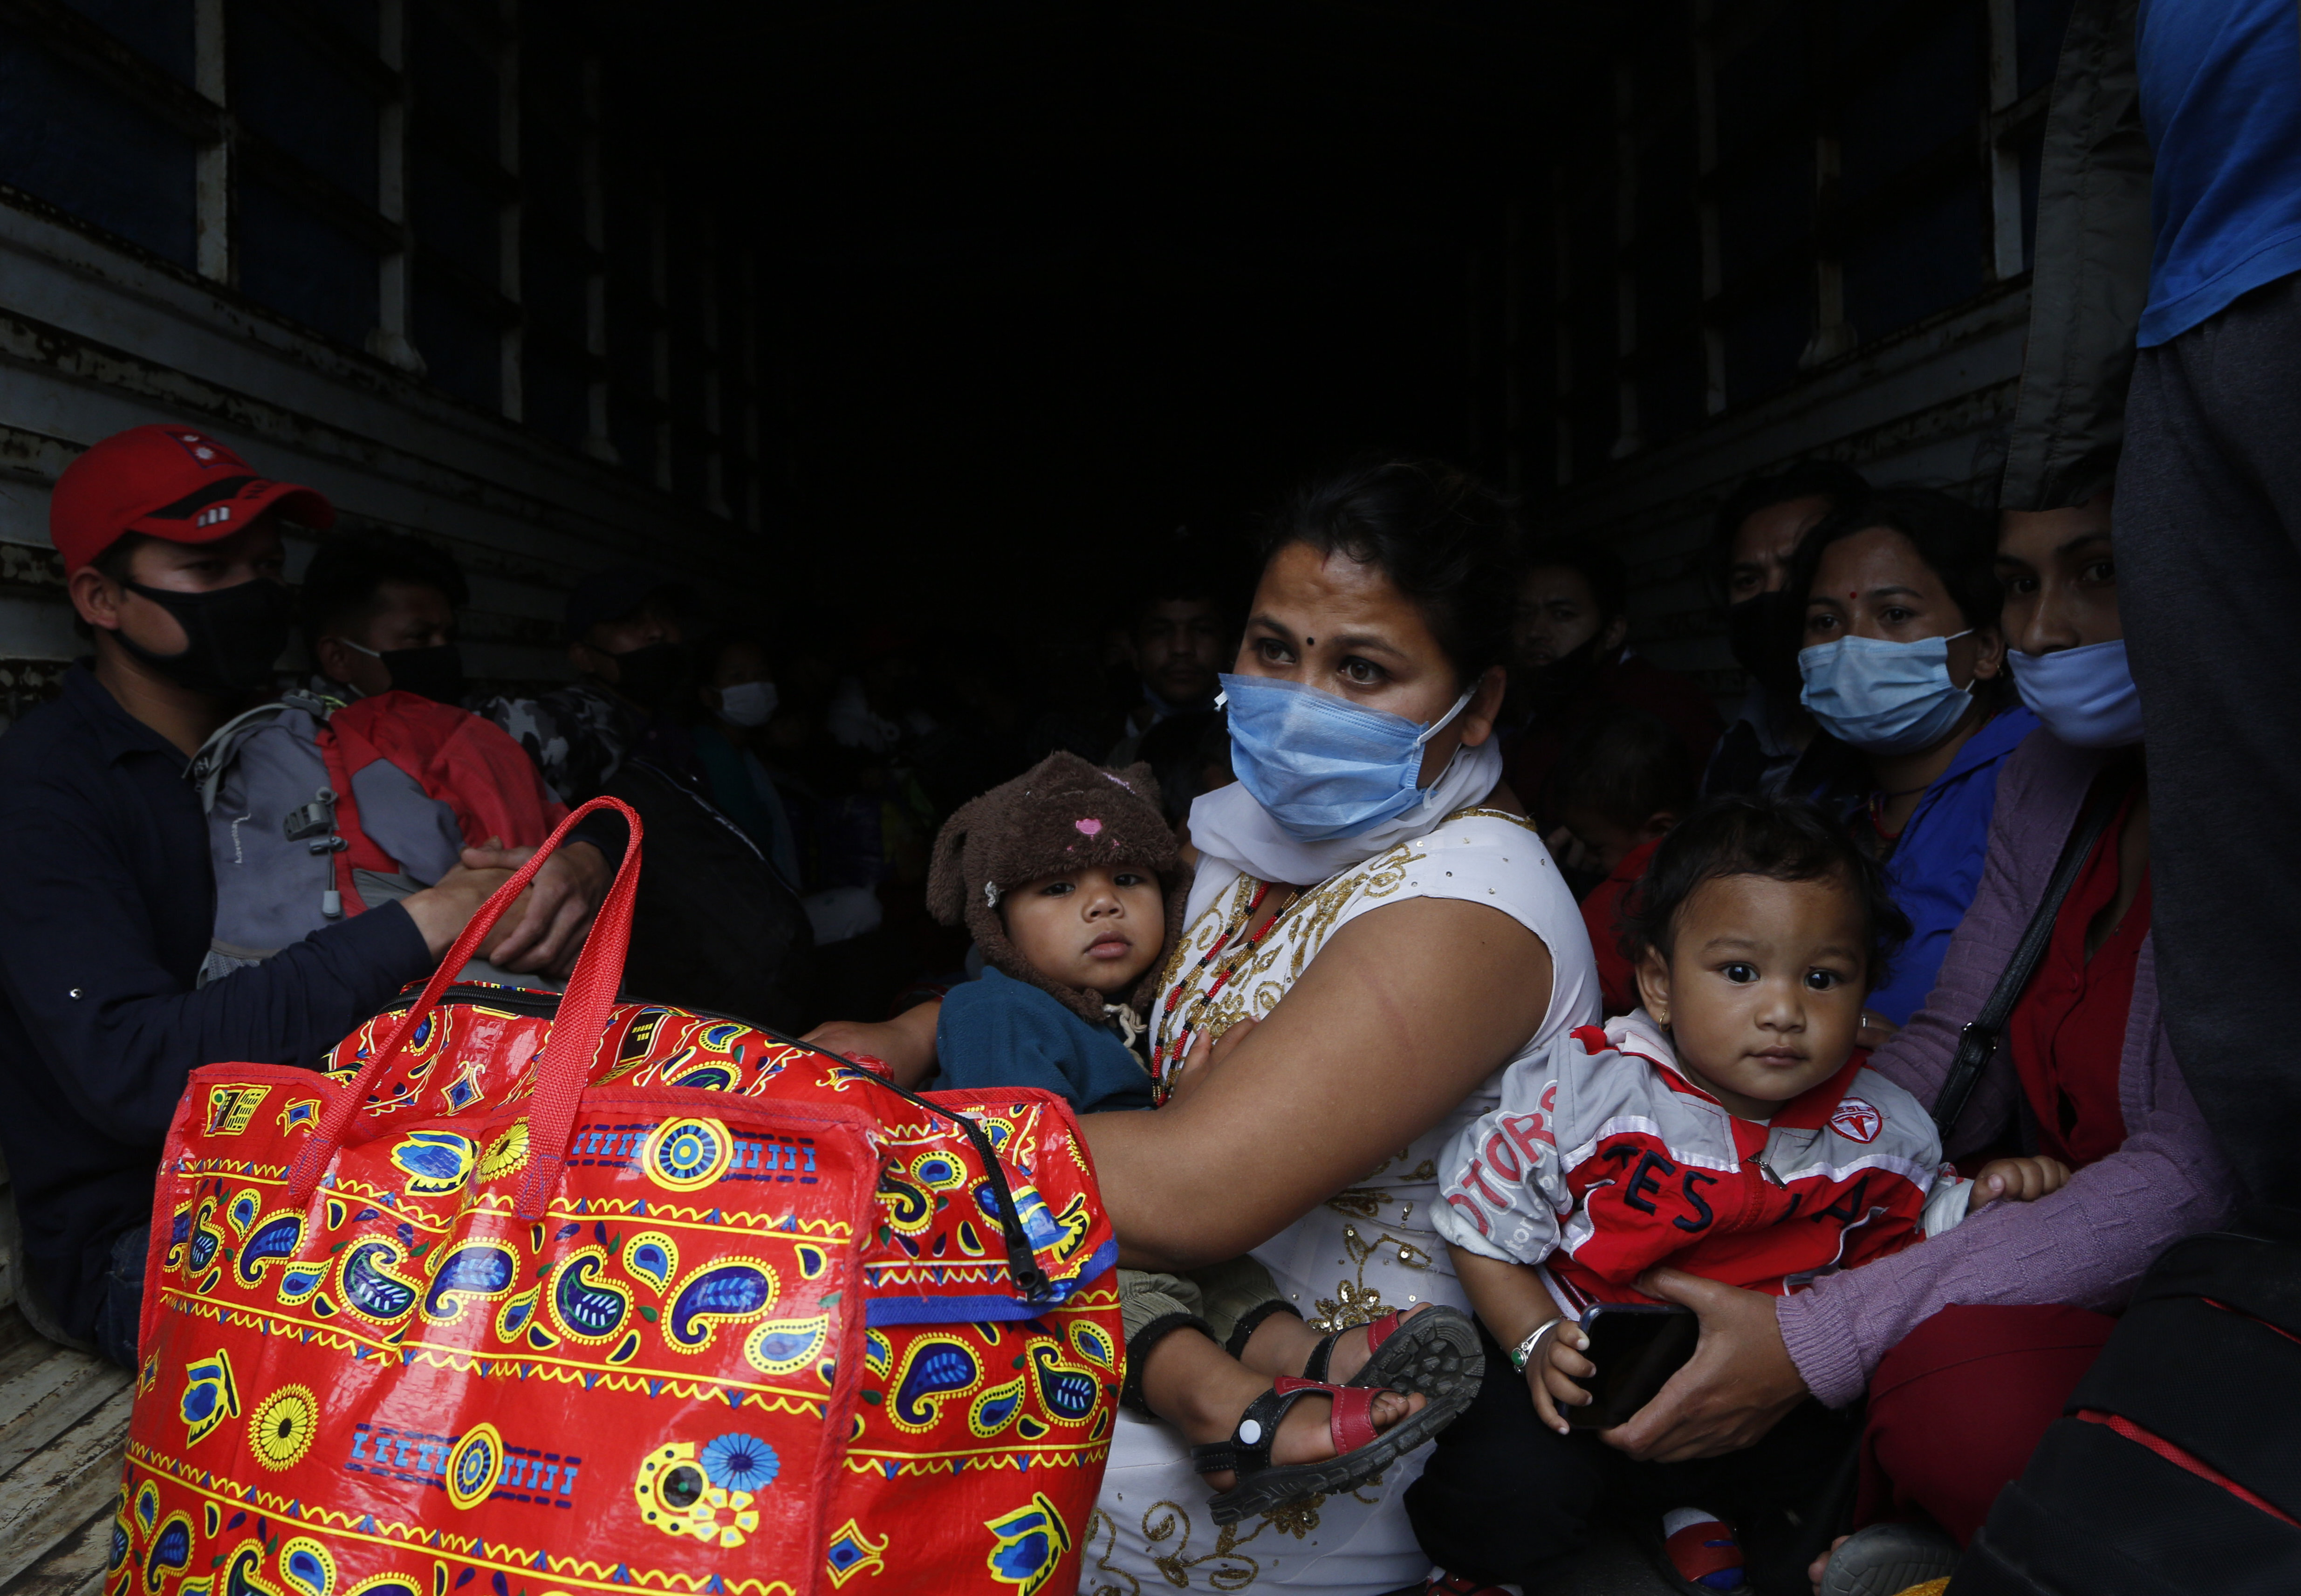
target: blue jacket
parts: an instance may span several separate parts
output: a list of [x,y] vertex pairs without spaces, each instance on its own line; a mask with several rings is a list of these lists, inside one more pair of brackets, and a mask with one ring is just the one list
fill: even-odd
[[954,986],[943,1000],[937,1029],[938,1090],[984,1090],[1018,1086],[1044,1090],[1064,1097],[1078,1113],[1150,1107],[1151,1081],[1146,1066],[1111,1029],[1091,1025],[1049,993],[987,968],[979,980]]
[[[1953,936],[1974,898],[1981,878],[2000,772],[2005,760],[2041,723],[2027,708],[2016,706],[1999,714],[1966,742],[1949,768],[1925,791],[1886,865],[1892,898],[1913,923],[1913,934],[1894,963],[1892,982],[1871,994],[1866,1007],[1897,1025],[1904,1024],[1929,997]],[[1866,823],[1857,812],[1853,823]]]

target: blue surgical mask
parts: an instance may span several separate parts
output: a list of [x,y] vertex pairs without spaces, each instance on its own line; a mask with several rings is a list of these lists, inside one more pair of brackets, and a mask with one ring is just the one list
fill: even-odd
[[1951,731],[1973,702],[1970,689],[1954,685],[1947,666],[1947,644],[1963,633],[1904,642],[1851,636],[1803,649],[1797,656],[1804,685],[1802,700],[1823,728],[1844,742],[1869,753],[1892,755],[1913,752],[1938,741]]
[[2123,639],[2036,655],[2009,650],[2017,689],[2024,704],[2063,742],[2080,748],[2104,748],[2138,744],[2144,738],[2140,696],[2129,669]]
[[1288,681],[1227,674],[1222,676],[1234,770],[1241,782],[1282,830],[1301,841],[1351,837],[1402,814],[1424,798],[1419,781],[1425,745],[1463,710],[1476,689],[1465,691],[1445,715],[1427,728],[1402,716],[1351,704],[1336,695]]

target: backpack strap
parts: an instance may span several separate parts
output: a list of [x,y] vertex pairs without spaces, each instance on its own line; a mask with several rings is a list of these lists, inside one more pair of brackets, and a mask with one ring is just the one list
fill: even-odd
[[2078,876],[2135,783],[2135,773],[2124,771],[2097,783],[2062,853],[2045,893],[1996,985],[1975,1018],[1962,1027],[1956,1049],[1935,1105],[1934,1120],[1945,1147],[1987,1065],[1992,1062],[2012,1012],[2033,976],[2051,938],[2061,909]]
[[[318,728],[323,759],[328,752],[327,723],[331,713],[344,704],[305,688],[294,688],[234,717],[213,732],[187,765],[186,778],[198,794],[204,816],[213,816],[222,786],[248,740],[292,709],[308,714]],[[313,854],[335,854],[338,884],[322,894],[322,916],[330,922],[342,918],[342,902],[349,883],[349,872],[342,858],[346,845],[338,823],[339,795],[335,788],[322,784],[309,801],[288,812],[281,826],[284,840],[305,842]],[[215,945],[233,964],[250,962],[222,944]]]

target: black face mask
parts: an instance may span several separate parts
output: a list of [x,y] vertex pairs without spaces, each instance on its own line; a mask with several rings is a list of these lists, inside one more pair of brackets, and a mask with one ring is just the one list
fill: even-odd
[[387,669],[392,689],[408,692],[443,704],[460,706],[468,687],[458,645],[449,644],[384,651],[375,656]]
[[659,709],[674,698],[688,684],[689,657],[684,645],[667,641],[652,644],[614,656],[618,677],[614,685],[623,697],[648,709]]
[[1600,661],[1599,645],[1602,635],[1602,631],[1547,664],[1533,670],[1529,685],[1533,699],[1538,704],[1553,705],[1583,690],[1598,671]]
[[1762,689],[1777,698],[1795,704],[1802,697],[1803,682],[1798,663],[1798,623],[1803,608],[1786,589],[1761,593],[1730,606],[1728,611],[1728,639],[1733,656]]
[[167,656],[154,654],[120,631],[113,634],[129,651],[186,689],[219,697],[245,695],[268,684],[273,665],[289,639],[295,602],[288,588],[280,581],[259,578],[228,588],[199,592],[180,592],[125,581],[121,586],[166,610],[182,628],[190,643],[182,652]]

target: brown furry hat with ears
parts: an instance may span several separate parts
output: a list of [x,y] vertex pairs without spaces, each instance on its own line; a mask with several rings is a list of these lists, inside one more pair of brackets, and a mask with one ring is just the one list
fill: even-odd
[[1178,845],[1161,812],[1157,780],[1147,763],[1111,772],[1067,751],[1053,753],[1030,771],[967,802],[949,818],[935,839],[927,884],[926,907],[943,924],[965,924],[990,967],[1047,991],[1092,1024],[1106,1023],[1108,1002],[1100,992],[1060,984],[1028,965],[1009,941],[997,905],[1008,891],[1034,880],[1091,867],[1134,866],[1157,874],[1165,894],[1165,935],[1158,955],[1127,1001],[1139,1013],[1146,1007],[1178,932],[1187,890],[1188,870],[1180,863]]

